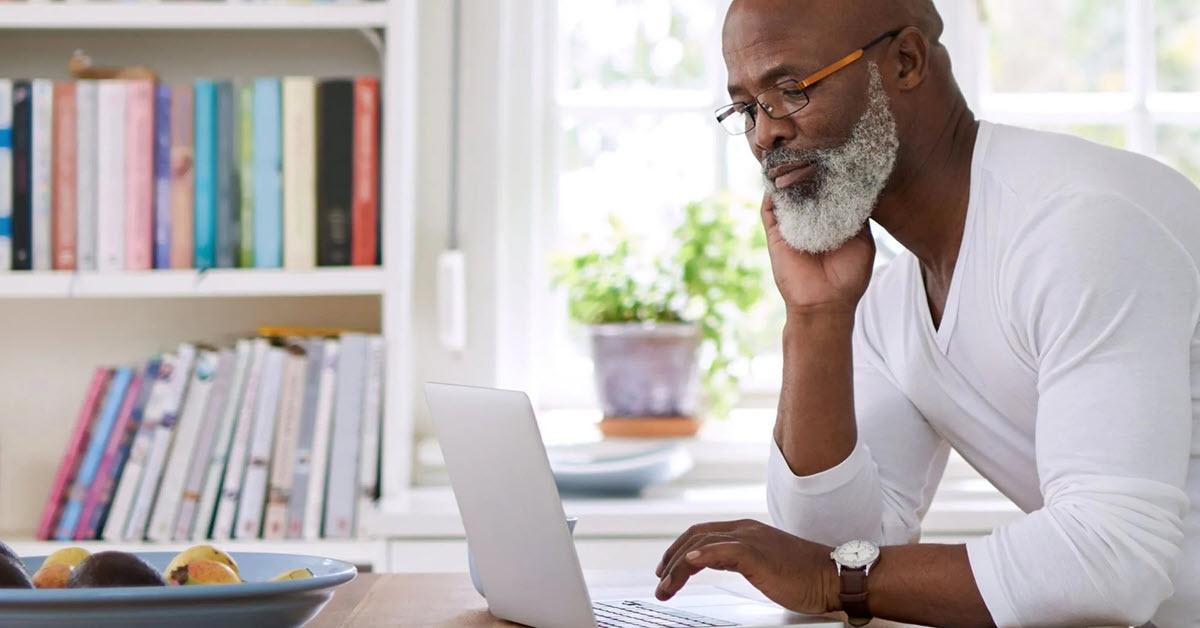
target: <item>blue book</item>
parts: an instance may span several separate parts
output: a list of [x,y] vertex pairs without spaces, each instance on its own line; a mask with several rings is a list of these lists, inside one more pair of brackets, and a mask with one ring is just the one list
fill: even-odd
[[155,189],[154,206],[154,235],[153,268],[158,269],[167,269],[171,267],[170,247],[171,243],[171,187],[170,176],[171,126],[171,90],[169,85],[159,84],[155,90],[154,119],[154,135],[155,139],[153,160]]
[[198,269],[207,269],[216,267],[217,189],[217,86],[212,80],[196,80],[194,88],[194,130],[195,136],[194,161],[194,266]]
[[0,271],[6,271],[11,269],[12,254],[11,250],[12,242],[12,202],[13,198],[12,181],[12,116],[13,112],[12,95],[12,80],[0,79]]
[[217,251],[216,256],[217,268],[233,268],[238,266],[240,231],[240,210],[239,205],[241,196],[235,150],[236,113],[233,83],[227,80],[217,83],[217,175]]
[[253,156],[254,196],[254,256],[255,268],[282,268],[283,248],[282,181],[281,162],[282,138],[281,81],[275,78],[257,79],[254,84]]
[[56,534],[57,540],[73,540],[88,491],[96,475],[112,430],[117,419],[133,374],[131,369],[127,367],[116,368],[101,410],[90,436],[90,441],[83,459],[80,464],[68,502],[62,514]]

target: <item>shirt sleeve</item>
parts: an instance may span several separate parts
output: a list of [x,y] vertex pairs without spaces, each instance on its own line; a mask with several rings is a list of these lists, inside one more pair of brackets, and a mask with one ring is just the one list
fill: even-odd
[[1189,356],[1197,322],[1198,282],[1194,261],[1183,246],[1153,218],[1123,199],[1102,197],[1066,201],[1026,222],[1009,253],[999,290],[1008,295],[1013,334],[1037,360],[1038,390],[1036,456],[1044,507],[967,545],[974,577],[997,626],[1066,625],[1140,625],[1149,621],[1158,607],[1173,594],[1172,572],[1183,540],[1182,519],[1189,506],[1185,488],[1193,428]]
[[768,463],[767,499],[770,516],[778,528],[811,541],[834,546],[859,538],[886,545],[915,543],[920,537],[920,523],[928,508],[947,462],[949,447],[885,372],[882,360],[867,338],[863,310],[860,306],[853,345],[855,414],[858,425],[858,442],[846,461],[815,476],[795,476],[773,438]]

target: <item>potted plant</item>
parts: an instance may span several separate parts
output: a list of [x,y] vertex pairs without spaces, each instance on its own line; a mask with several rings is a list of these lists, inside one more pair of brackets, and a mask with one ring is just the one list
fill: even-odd
[[752,204],[726,193],[686,205],[669,251],[647,252],[642,240],[629,233],[616,219],[610,219],[612,233],[609,241],[579,254],[558,260],[554,282],[567,290],[570,319],[589,326],[597,393],[606,419],[636,417],[672,417],[725,416],[736,399],[737,377],[729,368],[746,350],[738,324],[763,295],[767,245]]

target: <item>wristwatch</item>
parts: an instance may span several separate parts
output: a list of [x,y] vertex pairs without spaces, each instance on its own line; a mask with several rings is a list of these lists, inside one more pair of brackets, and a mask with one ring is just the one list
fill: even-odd
[[880,551],[877,545],[869,541],[855,539],[836,548],[830,556],[835,563],[841,584],[841,590],[839,597],[843,611],[847,614],[849,623],[854,627],[864,626],[873,619],[867,603],[867,579],[870,570],[879,559]]

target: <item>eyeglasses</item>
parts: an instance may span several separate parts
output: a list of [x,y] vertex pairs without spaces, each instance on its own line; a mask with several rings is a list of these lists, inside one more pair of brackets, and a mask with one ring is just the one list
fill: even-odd
[[759,109],[772,119],[778,120],[791,116],[808,105],[810,101],[806,90],[822,80],[853,63],[864,55],[865,51],[879,43],[901,34],[899,29],[883,34],[857,50],[828,66],[800,81],[790,79],[777,84],[756,95],[752,103],[736,102],[722,107],[716,111],[716,120],[732,135],[742,135],[752,130],[755,126],[756,113]]

